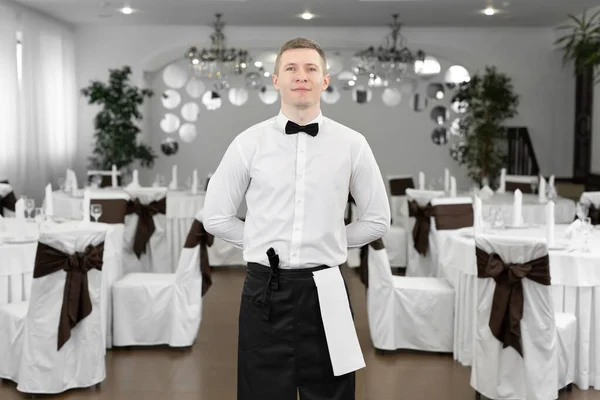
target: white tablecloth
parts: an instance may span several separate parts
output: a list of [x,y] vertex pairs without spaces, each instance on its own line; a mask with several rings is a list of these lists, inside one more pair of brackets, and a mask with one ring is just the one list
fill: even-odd
[[[578,250],[579,246],[575,244],[571,245],[564,239],[567,225],[556,225],[557,245],[568,245],[568,248],[558,250],[550,249],[549,253],[554,307],[556,312],[572,312],[577,318],[577,336],[576,377],[575,382],[580,389],[587,390],[591,385],[600,390],[600,313],[600,230],[595,230],[589,242],[591,253],[584,253]],[[471,228],[455,231],[440,251],[440,271],[450,282],[455,290],[455,328],[454,358],[464,365],[471,365],[476,315],[477,272],[475,254],[475,247]],[[545,237],[544,227],[525,229],[505,229],[486,232],[500,235]]]

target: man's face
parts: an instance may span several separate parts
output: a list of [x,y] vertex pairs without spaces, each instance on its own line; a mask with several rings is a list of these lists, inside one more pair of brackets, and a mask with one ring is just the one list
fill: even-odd
[[279,90],[282,103],[298,109],[306,109],[320,104],[320,100],[321,92],[327,88],[330,78],[329,74],[326,74],[323,68],[323,61],[317,51],[313,49],[290,49],[281,54],[279,66],[277,73],[273,75],[273,83],[275,88]]

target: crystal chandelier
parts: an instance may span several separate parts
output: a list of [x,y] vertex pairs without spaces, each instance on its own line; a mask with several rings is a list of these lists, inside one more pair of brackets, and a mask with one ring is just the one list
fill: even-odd
[[414,72],[414,66],[415,62],[424,62],[426,54],[421,50],[418,50],[415,55],[406,45],[406,38],[400,34],[401,25],[398,21],[399,14],[393,14],[393,23],[389,25],[391,29],[391,33],[386,36],[384,46],[380,46],[376,48],[373,46],[355,53],[353,59],[353,72],[358,75],[369,75],[369,86],[385,86],[388,80],[392,79],[399,81],[407,75]]
[[199,50],[196,46],[190,47],[184,56],[190,61],[195,74],[199,77],[218,80],[223,82],[222,85],[226,87],[228,86],[226,79],[229,74],[241,75],[248,66],[249,58],[248,51],[243,49],[227,48],[225,43],[226,39],[223,30],[225,23],[221,21],[222,13],[215,14],[216,20],[213,24],[214,32],[210,35],[211,43],[211,48]]

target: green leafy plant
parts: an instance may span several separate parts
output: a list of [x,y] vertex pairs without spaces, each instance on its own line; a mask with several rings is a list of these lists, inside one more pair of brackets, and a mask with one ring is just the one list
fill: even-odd
[[458,103],[460,107],[464,108],[464,113],[460,118],[459,131],[463,140],[455,146],[451,146],[451,156],[461,165],[466,165],[468,169],[468,176],[479,184],[483,182],[493,182],[506,163],[505,129],[502,125],[504,121],[517,115],[517,109],[519,102],[519,96],[514,93],[512,81],[507,75],[498,72],[495,67],[486,66],[484,74],[476,74],[471,77],[470,81],[461,83],[452,101]]
[[587,68],[592,68],[597,83],[599,80],[598,67],[600,64],[600,9],[588,19],[586,10],[580,18],[569,14],[569,23],[556,28],[561,31],[567,31],[567,33],[555,41],[555,45],[558,45],[563,52],[563,63],[574,63],[576,73],[582,73]]
[[90,157],[91,168],[105,170],[109,170],[114,163],[119,169],[125,168],[138,159],[143,167],[152,167],[156,156],[152,148],[144,144],[138,143],[137,136],[141,131],[135,122],[143,119],[139,109],[145,98],[153,96],[153,91],[148,89],[141,89],[130,83],[131,67],[125,66],[120,69],[109,69],[109,82],[92,81],[88,87],[81,89],[81,94],[88,99],[88,104],[97,104],[103,107],[94,119],[95,134],[94,132],[95,143],[92,157]]

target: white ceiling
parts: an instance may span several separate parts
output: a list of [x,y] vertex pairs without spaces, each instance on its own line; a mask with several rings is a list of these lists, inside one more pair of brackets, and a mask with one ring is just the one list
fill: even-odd
[[[399,13],[401,21],[407,26],[446,26],[461,27],[484,26],[552,26],[565,20],[568,13],[576,14],[598,5],[598,0],[387,0],[197,0],[12,0],[18,3],[41,11],[73,24],[122,25],[210,25],[216,12],[223,12],[223,20],[229,25],[256,26],[378,26],[390,23],[392,13]],[[504,12],[492,17],[486,17],[478,12],[490,3]],[[116,10],[126,3],[140,11],[128,16],[122,15]],[[319,17],[309,21],[304,21],[296,16],[306,10],[316,13]]]

